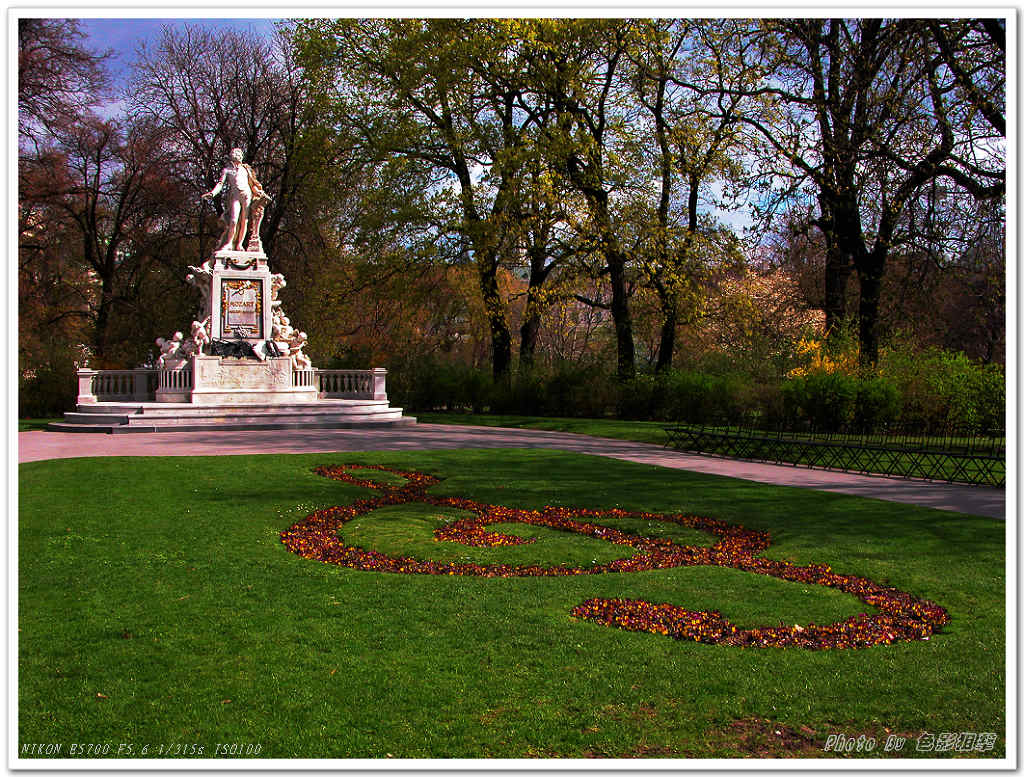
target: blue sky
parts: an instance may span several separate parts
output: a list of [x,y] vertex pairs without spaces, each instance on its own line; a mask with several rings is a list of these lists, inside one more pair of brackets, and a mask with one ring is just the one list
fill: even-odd
[[81,30],[88,35],[88,45],[95,50],[113,49],[115,55],[108,63],[116,87],[122,84],[128,75],[139,45],[144,42],[148,44],[158,42],[164,26],[182,26],[186,25],[201,26],[214,31],[221,29],[233,29],[268,34],[273,31],[274,18],[80,18]]

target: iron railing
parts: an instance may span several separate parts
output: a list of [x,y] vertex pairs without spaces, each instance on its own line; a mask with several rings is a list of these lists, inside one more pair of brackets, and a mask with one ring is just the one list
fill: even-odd
[[975,427],[950,425],[933,428],[890,425],[870,433],[844,429],[821,431],[766,430],[747,426],[695,425],[682,424],[665,428],[668,438],[667,445],[682,451],[734,458],[860,473],[992,486],[1005,486],[1005,432],[1001,430],[986,431]]

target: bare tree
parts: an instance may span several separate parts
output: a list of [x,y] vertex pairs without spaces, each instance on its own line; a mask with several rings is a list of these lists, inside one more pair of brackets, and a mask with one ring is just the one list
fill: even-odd
[[110,356],[115,343],[111,338],[111,321],[117,307],[135,303],[137,286],[155,252],[147,250],[175,210],[180,198],[170,174],[167,158],[161,150],[163,139],[161,130],[145,122],[123,126],[117,122],[87,116],[59,133],[58,142],[37,154],[22,159],[19,184],[23,215],[36,214],[22,229],[41,239],[50,228],[77,236],[77,249],[70,249],[69,256],[96,279],[84,294],[93,331],[93,346],[97,359],[102,362]]
[[746,52],[767,64],[763,82],[741,88],[749,98],[762,100],[765,108],[759,118],[745,117],[793,172],[792,193],[804,186],[804,196],[815,199],[819,211],[815,223],[826,239],[826,314],[832,327],[845,319],[845,279],[854,271],[859,281],[859,336],[862,360],[873,364],[878,356],[881,284],[890,251],[905,238],[904,210],[924,186],[942,177],[981,196],[998,195],[1005,179],[1005,160],[998,144],[994,144],[957,98],[962,88],[937,50],[925,24],[917,19],[873,19],[764,20],[745,34],[759,43]]
[[22,142],[37,143],[51,139],[54,131],[66,126],[88,111],[102,95],[110,82],[103,61],[111,54],[91,51],[83,45],[85,37],[76,19],[20,18],[18,22],[18,83],[19,137]]

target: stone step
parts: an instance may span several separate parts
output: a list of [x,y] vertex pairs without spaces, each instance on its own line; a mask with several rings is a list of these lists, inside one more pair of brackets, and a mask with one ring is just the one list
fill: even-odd
[[131,420],[150,420],[155,421],[166,418],[188,418],[193,419],[216,418],[230,418],[245,419],[284,415],[299,415],[312,417],[321,416],[369,416],[381,414],[401,413],[401,408],[391,407],[384,403],[377,406],[321,407],[314,405],[302,405],[285,408],[257,406],[223,409],[198,408],[177,411],[161,410],[152,411],[147,409],[139,413],[131,413],[120,416]]
[[279,421],[292,423],[343,422],[353,423],[395,420],[403,416],[400,408],[390,408],[375,412],[359,413],[355,412],[326,414],[297,412],[289,413],[275,413],[267,412],[249,415],[169,416],[129,415],[121,423],[130,426],[166,426],[199,425],[220,427],[229,424],[245,427]]
[[196,406],[188,403],[116,402],[79,405],[75,411],[67,413],[62,421],[47,426],[50,431],[121,433],[170,431],[251,430],[319,428],[355,428],[367,426],[377,428],[415,423],[415,419],[403,417],[401,408],[391,407],[386,400],[325,399],[310,403]]
[[128,416],[109,412],[101,413],[66,412],[62,423],[69,424],[118,424],[127,423]]
[[157,424],[139,425],[117,424],[72,424],[61,422],[53,422],[46,427],[49,431],[80,433],[104,433],[113,434],[205,431],[215,430],[220,431],[308,429],[351,429],[362,428],[377,429],[399,427],[416,424],[416,418],[408,416],[402,416],[394,419],[382,420],[376,418],[369,420],[342,420],[319,418],[313,421],[299,421],[283,417],[276,419],[265,419],[249,423],[240,423],[236,420],[214,422],[194,420],[190,422],[177,424]]
[[247,416],[264,413],[299,412],[317,414],[328,414],[354,412],[371,412],[391,409],[387,400],[321,400],[314,403],[278,404],[268,405],[246,404],[228,405],[195,405],[188,403],[105,403],[77,405],[75,413],[92,416],[114,416],[143,415],[149,417],[174,416]]

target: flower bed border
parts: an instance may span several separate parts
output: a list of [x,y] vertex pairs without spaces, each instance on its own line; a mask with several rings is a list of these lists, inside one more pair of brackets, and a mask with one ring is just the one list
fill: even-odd
[[[463,498],[431,496],[425,492],[440,479],[424,473],[403,471],[379,465],[350,464],[318,467],[313,471],[323,476],[381,492],[381,496],[318,510],[280,533],[281,541],[291,551],[303,557],[359,570],[391,573],[501,577],[561,576],[642,571],[701,565],[726,567],[809,585],[819,585],[840,590],[879,610],[875,615],[862,614],[831,624],[821,625],[738,628],[716,611],[690,611],[672,604],[633,599],[599,598],[588,599],[571,610],[573,617],[633,631],[643,631],[710,644],[818,649],[862,648],[905,641],[926,640],[950,620],[946,610],[934,603],[860,577],[838,574],[826,565],[814,564],[803,566],[759,556],[770,544],[770,534],[704,517],[630,511],[557,507],[529,510],[486,504]],[[345,544],[338,531],[349,520],[385,506],[417,502],[472,512],[476,517],[456,520],[435,531],[436,541],[452,541],[483,548],[529,543],[532,539],[490,532],[484,527],[496,523],[522,523],[575,533],[634,548],[635,555],[588,567],[490,564],[433,561],[394,556]],[[623,518],[637,518],[671,523],[703,531],[719,538],[712,546],[684,546],[664,538],[643,537],[597,522]],[[358,469],[388,472],[406,478],[405,485],[395,486],[350,474]]]

